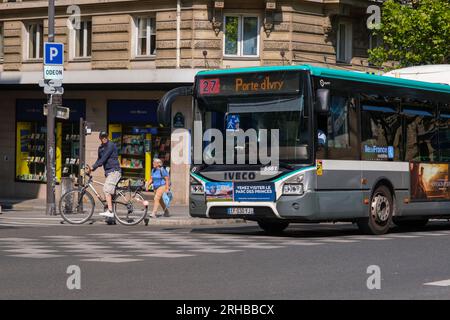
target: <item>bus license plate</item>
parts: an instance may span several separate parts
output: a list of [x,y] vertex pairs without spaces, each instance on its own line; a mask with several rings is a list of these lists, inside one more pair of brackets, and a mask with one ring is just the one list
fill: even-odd
[[231,215],[253,215],[254,213],[254,208],[244,208],[235,207],[231,208],[228,208],[228,214]]

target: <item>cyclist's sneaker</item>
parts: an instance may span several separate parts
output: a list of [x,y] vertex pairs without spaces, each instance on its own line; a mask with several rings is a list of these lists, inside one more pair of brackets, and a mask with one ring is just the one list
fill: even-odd
[[106,211],[101,213],[98,215],[105,217],[112,218],[114,217],[114,213],[108,210]]

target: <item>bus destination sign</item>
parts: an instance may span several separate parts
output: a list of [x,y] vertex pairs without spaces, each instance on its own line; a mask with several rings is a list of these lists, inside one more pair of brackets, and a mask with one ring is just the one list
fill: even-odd
[[220,77],[208,78],[199,78],[197,91],[199,96],[212,95],[236,95],[259,94],[277,94],[281,93],[294,94],[299,92],[300,87],[299,77],[298,73],[282,72],[272,72],[268,73],[254,73],[230,75]]

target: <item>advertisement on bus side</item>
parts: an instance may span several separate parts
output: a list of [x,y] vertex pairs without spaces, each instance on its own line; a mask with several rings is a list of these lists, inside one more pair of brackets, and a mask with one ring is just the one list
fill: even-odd
[[440,164],[410,163],[410,185],[411,199],[418,201],[446,200],[450,200],[449,164]]

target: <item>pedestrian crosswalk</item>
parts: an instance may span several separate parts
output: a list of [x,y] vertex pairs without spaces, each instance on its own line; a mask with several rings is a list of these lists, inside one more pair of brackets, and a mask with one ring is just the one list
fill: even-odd
[[92,233],[85,235],[48,235],[30,238],[26,237],[6,237],[0,238],[0,256],[6,257],[36,259],[51,259],[65,257],[72,257],[84,262],[121,263],[143,262],[153,259],[164,259],[187,258],[205,255],[242,253],[248,250],[278,250],[290,247],[305,248],[313,248],[317,246],[346,245],[356,245],[370,241],[406,241],[426,237],[435,237],[450,238],[450,230],[441,230],[434,232],[413,232],[402,234],[397,233],[380,236],[368,236],[354,235],[332,236],[326,235],[310,237],[294,236],[267,236],[242,232],[215,232],[209,231],[191,232],[185,229],[168,231],[164,230],[149,230],[141,231]]
[[446,280],[444,280],[432,282],[425,283],[424,285],[431,286],[446,287],[450,287],[450,279]]

